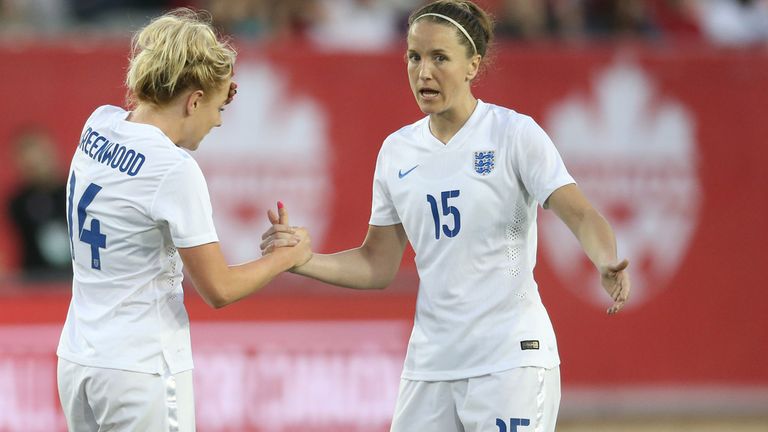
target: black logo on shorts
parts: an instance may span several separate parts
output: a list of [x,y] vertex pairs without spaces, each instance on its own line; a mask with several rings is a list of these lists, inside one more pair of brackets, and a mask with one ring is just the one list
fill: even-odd
[[538,340],[526,340],[520,342],[522,351],[523,350],[537,350],[540,348],[540,344]]

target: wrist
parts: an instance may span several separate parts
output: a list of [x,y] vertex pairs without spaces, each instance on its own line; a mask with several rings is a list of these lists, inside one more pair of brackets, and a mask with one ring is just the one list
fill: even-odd
[[609,272],[612,267],[616,264],[618,260],[617,259],[609,260],[605,260],[599,262],[601,263],[597,264],[596,263],[596,268],[600,274],[603,274]]
[[296,264],[288,270],[290,272],[294,274],[303,275],[305,275],[305,272],[304,272],[312,259],[313,259],[314,255],[313,253],[310,253],[310,257],[306,260]]

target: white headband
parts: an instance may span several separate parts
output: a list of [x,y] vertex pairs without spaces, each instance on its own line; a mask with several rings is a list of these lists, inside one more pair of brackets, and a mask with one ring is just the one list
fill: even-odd
[[463,26],[455,20],[447,16],[441,14],[433,13],[425,13],[415,18],[414,23],[423,17],[428,16],[433,16],[441,18],[451,23],[459,29],[469,41],[473,48],[475,55],[478,54],[477,49],[475,43]]

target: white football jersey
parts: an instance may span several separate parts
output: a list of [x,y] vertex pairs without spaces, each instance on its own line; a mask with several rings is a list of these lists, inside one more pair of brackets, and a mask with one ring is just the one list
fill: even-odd
[[446,145],[430,134],[428,117],[399,130],[385,140],[379,153],[374,177],[371,225],[383,226],[401,223],[416,254],[415,260],[420,280],[415,319],[404,367],[403,378],[415,380],[449,380],[466,378],[523,366],[554,367],[560,363],[553,328],[539,295],[533,272],[536,261],[537,235],[537,204],[544,204],[554,189],[575,182],[567,171],[558,152],[546,134],[531,118],[505,108],[478,101],[476,109],[463,127]]
[[57,352],[61,358],[83,365],[149,373],[161,373],[164,360],[173,374],[192,368],[189,321],[183,302],[182,263],[176,248],[196,246],[217,241],[206,182],[195,160],[185,151],[179,148],[159,129],[150,125],[126,121],[129,112],[114,106],[103,106],[94,111],[86,123],[71,164],[66,205],[73,259],[72,299]]

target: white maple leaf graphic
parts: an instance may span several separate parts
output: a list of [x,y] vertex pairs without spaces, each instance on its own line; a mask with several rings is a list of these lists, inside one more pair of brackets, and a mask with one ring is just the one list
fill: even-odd
[[[682,105],[656,95],[652,83],[643,71],[629,62],[620,60],[597,76],[593,83],[594,96],[573,95],[552,108],[544,125],[560,152],[569,170],[596,208],[604,214],[616,231],[620,257],[630,258],[633,287],[632,300],[627,306],[637,306],[648,300],[654,292],[664,289],[681,264],[697,224],[700,199],[694,121]],[[589,300],[601,306],[609,301],[600,286],[596,272],[584,255],[578,243],[562,222],[549,212],[543,212],[541,219],[541,234],[544,252],[562,281],[577,293],[586,293]]]

